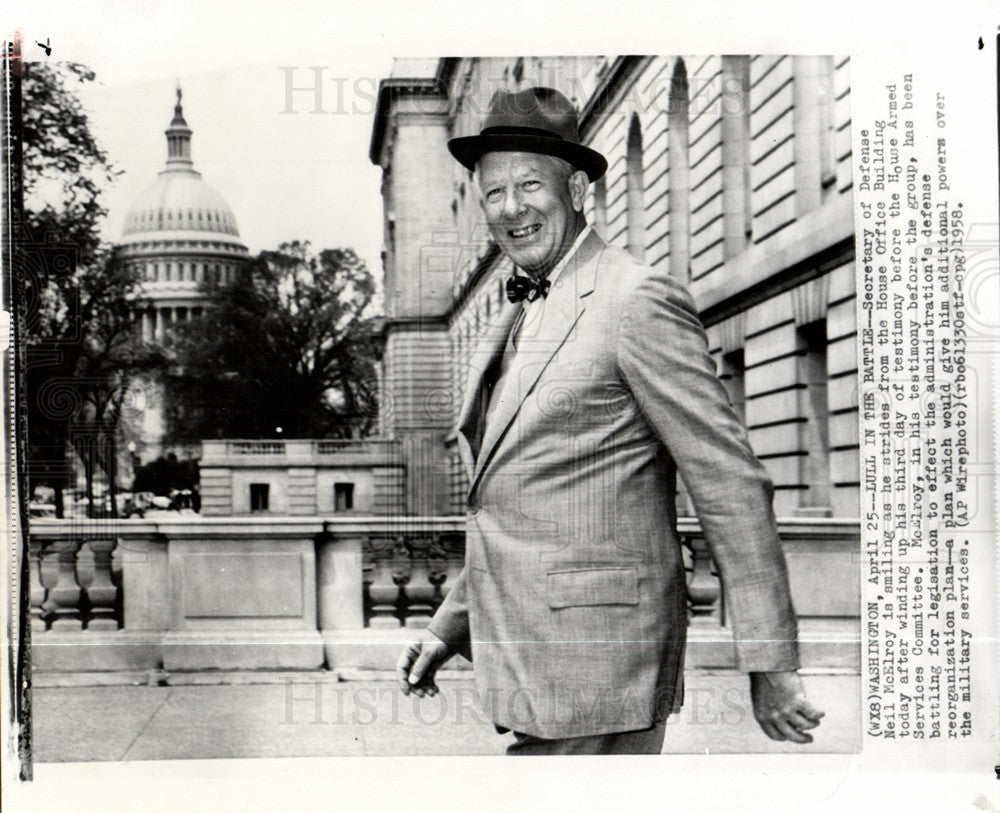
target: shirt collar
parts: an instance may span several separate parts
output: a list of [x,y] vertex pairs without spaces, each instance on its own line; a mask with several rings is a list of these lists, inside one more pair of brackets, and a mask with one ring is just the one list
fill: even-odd
[[[554,266],[552,270],[546,277],[550,285],[554,285],[556,280],[568,263],[571,258],[578,250],[589,234],[593,230],[589,222],[580,233],[570,248],[559,262]],[[525,299],[522,303],[524,307],[528,307],[532,303]],[[522,269],[517,268],[515,272],[521,275],[525,275]]]

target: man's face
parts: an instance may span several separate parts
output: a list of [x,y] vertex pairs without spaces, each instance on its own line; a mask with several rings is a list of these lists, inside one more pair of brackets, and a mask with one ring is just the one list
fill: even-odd
[[568,250],[586,223],[582,213],[587,182],[585,173],[574,170],[559,159],[540,154],[517,152],[491,152],[483,155],[477,167],[482,195],[482,204],[490,231],[501,249],[516,265],[536,277],[547,274]]

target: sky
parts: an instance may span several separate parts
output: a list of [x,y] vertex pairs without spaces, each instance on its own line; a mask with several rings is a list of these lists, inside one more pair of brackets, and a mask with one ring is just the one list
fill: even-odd
[[[756,4],[725,5],[725,26],[703,25],[707,11],[678,8],[662,18],[643,17],[627,22],[607,0],[577,3],[570,14],[564,4],[519,0],[473,12],[465,0],[437,0],[432,4],[406,0],[370,0],[343,4],[332,0],[285,0],[281,5],[239,3],[232,0],[79,0],[73,3],[38,0],[15,5],[4,26],[23,32],[25,58],[46,58],[36,41],[48,42],[52,59],[84,62],[97,72],[98,84],[83,95],[96,136],[122,174],[106,194],[108,240],[118,239],[130,203],[163,167],[166,154],[164,131],[172,116],[177,81],[183,88],[185,118],[193,131],[192,154],[195,166],[231,205],[243,240],[252,253],[295,239],[311,241],[315,248],[352,247],[380,277],[381,221],[380,170],[368,160],[377,81],[389,75],[393,57],[507,53],[643,53],[745,51],[747,38],[763,51],[788,49],[800,4],[791,0],[770,1],[783,25],[779,32]],[[822,29],[798,18],[794,51],[848,52],[864,35],[845,13],[826,18]],[[294,92],[289,115],[285,83],[290,71],[294,87],[312,85],[316,68],[323,78],[323,114],[312,114],[312,92]],[[872,32],[881,49],[886,39]]]
[[[193,131],[192,154],[195,166],[232,206],[242,238],[252,253],[295,239],[312,241],[314,248],[353,247],[376,275],[380,275],[381,224],[380,171],[367,157],[378,80],[390,74],[393,57],[507,53],[662,53],[683,40],[687,52],[716,51],[721,32],[701,26],[682,26],[678,15],[654,25],[609,24],[608,2],[579,3],[571,15],[564,4],[517,0],[474,12],[465,0],[439,0],[431,5],[408,0],[366,0],[347,4],[329,0],[285,0],[281,5],[236,3],[232,0],[77,0],[73,3],[36,0],[15,5],[4,26],[23,32],[25,58],[45,58],[38,40],[53,48],[50,59],[84,62],[97,72],[98,84],[84,95],[95,134],[123,174],[106,194],[108,240],[118,239],[129,204],[163,167],[167,149],[163,132],[172,117],[176,82],[183,86],[185,118]],[[325,114],[312,115],[312,93],[294,93],[292,106],[299,114],[286,114],[286,68],[291,68],[294,86],[311,85],[315,68],[322,68]],[[752,6],[727,8],[728,31],[760,31],[763,22]],[[829,26],[820,38],[823,53],[830,50]],[[799,44],[809,51],[807,36]],[[337,99],[338,82],[345,92]]]
[[[252,254],[290,240],[310,240],[314,248],[353,247],[373,272],[380,273],[381,224],[380,169],[369,162],[368,153],[378,81],[390,72],[392,59],[382,54],[357,53],[348,55],[293,55],[199,70],[180,58],[174,66],[157,66],[159,76],[108,69],[81,97],[90,115],[92,130],[121,174],[103,199],[109,211],[105,235],[110,241],[119,238],[126,212],[139,193],[155,180],[167,157],[164,131],[172,118],[177,84],[182,87],[184,116],[192,132],[192,157],[204,180],[222,194],[233,210],[243,240]],[[287,92],[287,86],[312,88],[318,75],[322,84],[322,113],[316,113],[315,95],[311,90]]]

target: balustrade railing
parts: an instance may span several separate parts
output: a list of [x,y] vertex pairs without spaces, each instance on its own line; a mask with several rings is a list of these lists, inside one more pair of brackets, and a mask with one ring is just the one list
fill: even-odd
[[116,630],[122,627],[121,568],[116,556],[117,540],[113,537],[69,537],[33,539],[29,554],[31,626],[34,633],[49,630]]
[[390,452],[399,448],[400,444],[398,440],[377,439],[368,438],[364,439],[326,440],[312,441],[312,448],[315,455],[323,456],[358,452],[369,453],[383,453]]
[[426,626],[456,580],[463,566],[464,537],[461,533],[414,536],[370,536],[362,544],[365,625],[370,627],[385,629]]
[[296,457],[325,457],[342,454],[386,454],[399,449],[399,441],[381,438],[363,438],[358,439],[304,440],[231,440],[203,441],[204,455],[209,461],[221,457],[235,456]]
[[284,455],[286,451],[286,446],[284,442],[276,441],[233,441],[228,444],[228,452],[233,455],[266,455],[271,456],[280,455]]
[[[269,631],[280,641],[285,630],[309,631],[348,650],[352,635],[383,635],[387,631],[426,626],[461,572],[464,550],[464,518],[220,518],[90,521],[32,520],[29,556],[31,622],[36,644],[57,632],[130,632],[167,636],[219,629]],[[849,617],[856,592],[858,522],[846,520],[781,520],[779,528],[790,564],[797,609],[813,616]],[[687,579],[690,622],[703,628],[726,625],[725,608],[719,575],[697,520],[680,518],[678,527]],[[831,590],[809,610],[810,598],[822,592],[827,580]]]
[[691,529],[681,534],[682,552],[686,575],[688,611],[690,620],[694,623],[714,622],[721,626],[725,623],[723,608],[723,599],[722,586],[718,570],[712,558],[705,540],[699,529]]

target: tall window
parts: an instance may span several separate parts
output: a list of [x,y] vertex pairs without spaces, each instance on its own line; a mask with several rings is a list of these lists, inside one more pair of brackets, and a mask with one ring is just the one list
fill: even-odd
[[633,114],[629,128],[626,151],[627,224],[627,249],[637,260],[644,261],[645,249],[645,223],[643,197],[643,143],[641,126],[637,115]]
[[336,512],[345,511],[353,509],[354,505],[354,483],[334,483],[334,507]]
[[800,482],[805,487],[801,492],[800,507],[807,513],[828,513],[831,502],[831,481],[829,469],[829,422],[827,344],[826,323],[822,319],[806,324],[798,329],[800,369],[799,381],[800,451]]
[[744,351],[743,348],[724,354],[722,358],[722,371],[720,377],[729,397],[731,406],[742,424],[746,426],[745,391],[745,370]]
[[263,512],[269,510],[269,484],[265,483],[251,483],[249,487],[250,491],[250,507],[252,512]]
[[678,59],[672,76],[668,110],[668,160],[670,251],[670,272],[676,279],[686,282],[690,281],[689,187],[688,82],[686,67],[682,59]]

